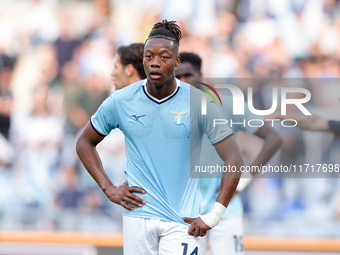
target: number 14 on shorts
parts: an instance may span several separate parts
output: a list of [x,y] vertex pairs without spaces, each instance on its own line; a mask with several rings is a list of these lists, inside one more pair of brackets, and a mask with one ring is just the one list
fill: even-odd
[[198,247],[197,247],[189,254],[188,253],[188,243],[184,243],[180,244],[183,246],[183,255],[193,255],[198,255]]

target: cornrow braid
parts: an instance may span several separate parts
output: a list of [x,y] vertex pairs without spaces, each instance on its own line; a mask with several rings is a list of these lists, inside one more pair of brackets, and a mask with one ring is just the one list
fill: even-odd
[[147,40],[153,38],[163,38],[168,39],[174,41],[176,41],[179,46],[179,41],[181,40],[182,36],[181,30],[179,26],[173,21],[162,20],[162,22],[157,22],[153,27],[151,31]]

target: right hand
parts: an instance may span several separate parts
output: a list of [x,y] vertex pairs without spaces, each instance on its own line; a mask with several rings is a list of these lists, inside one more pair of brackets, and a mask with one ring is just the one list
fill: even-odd
[[129,187],[127,182],[125,182],[121,185],[117,187],[113,185],[107,188],[104,192],[107,197],[113,202],[123,207],[128,210],[133,210],[134,208],[130,206],[129,206],[124,202],[127,202],[138,207],[142,207],[145,202],[143,199],[133,194],[132,193],[132,192],[136,192],[140,193],[145,194],[145,190],[142,189],[137,187]]

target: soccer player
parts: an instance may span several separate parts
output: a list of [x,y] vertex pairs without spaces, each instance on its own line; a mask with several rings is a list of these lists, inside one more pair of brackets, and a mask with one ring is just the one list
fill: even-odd
[[[219,224],[208,233],[210,248],[212,255],[239,255],[243,254],[243,223],[242,219],[243,209],[240,197],[237,193],[243,190],[250,182],[251,178],[242,178],[239,183],[235,194],[223,216]],[[252,127],[238,124],[230,126],[234,133],[241,130],[260,137],[264,142],[261,152],[252,164],[254,166],[258,166],[265,164],[275,153],[280,147],[282,142],[276,131],[267,124],[265,124],[261,127]],[[176,77],[195,86],[199,85],[196,80],[203,77],[201,70],[202,61],[200,57],[193,53],[183,52],[179,54],[181,58],[181,65],[175,69]],[[220,180],[217,178],[200,178],[201,189],[203,198],[201,214],[205,214],[210,211],[218,194],[217,192],[220,187]],[[219,106],[224,118],[229,121],[231,120],[235,123],[247,123],[251,119],[259,119],[259,116],[253,115],[245,104],[245,115],[233,115],[232,108],[232,97],[223,93],[219,93],[223,106]],[[203,141],[199,166],[200,165],[204,166],[219,165],[222,163],[212,146],[208,144],[206,138]],[[201,250],[203,255],[205,254],[206,242],[205,237],[201,243],[202,248]]]
[[114,58],[114,67],[111,76],[116,89],[117,90],[121,89],[129,85],[146,78],[143,66],[143,62],[144,44],[142,43],[135,43],[127,46],[121,46],[118,48]]
[[[331,120],[327,120],[318,116],[313,116],[307,115],[309,116],[294,114],[281,115],[281,113],[277,111],[272,114],[267,116],[267,119],[293,119],[297,121],[297,127],[298,127],[305,130],[316,131],[324,131],[331,132],[338,136],[340,136],[340,121]],[[293,123],[291,124],[296,124],[296,123],[292,121],[287,121]]]
[[[207,105],[207,115],[201,115],[200,107],[194,104],[200,102],[203,92],[175,78],[174,70],[180,63],[178,50],[181,33],[179,26],[172,22],[164,20],[155,24],[145,44],[143,63],[147,79],[135,83],[117,91],[106,100],[92,117],[77,141],[77,150],[79,157],[90,174],[111,201],[124,207],[123,218],[124,255],[181,254],[199,255],[199,236],[203,236],[218,223],[234,193],[239,180],[239,174],[226,176],[231,178],[222,178],[220,191],[213,208],[209,214],[199,217],[201,198],[198,178],[190,178],[190,171],[198,162],[203,134],[205,132],[226,166],[231,165],[239,169],[243,163],[241,154],[230,129],[226,124],[213,127],[213,120],[223,117],[214,104]],[[125,136],[128,161],[125,170],[127,182],[119,186],[114,186],[104,171],[95,146],[114,128],[120,128]]]

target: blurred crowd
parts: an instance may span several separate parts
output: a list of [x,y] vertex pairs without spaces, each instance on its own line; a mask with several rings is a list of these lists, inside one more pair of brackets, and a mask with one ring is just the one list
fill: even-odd
[[[11,229],[44,229],[98,231],[121,231],[121,209],[108,201],[78,160],[75,150],[75,143],[77,136],[104,99],[114,91],[110,76],[113,66],[112,61],[117,47],[136,42],[144,42],[154,23],[163,19],[176,20],[182,28],[183,39],[180,43],[180,51],[194,52],[202,56],[204,77],[216,78],[242,78],[246,81],[255,78],[259,81],[254,88],[254,100],[258,109],[269,109],[271,102],[271,95],[269,78],[290,79],[320,78],[315,82],[307,82],[304,86],[312,91],[312,100],[307,104],[313,113],[329,119],[340,119],[340,87],[335,83],[340,76],[340,3],[336,0],[185,0],[134,0],[122,1],[95,0],[91,1],[31,0],[27,1],[1,1],[0,6],[0,228]],[[243,195],[247,217],[252,220],[275,220],[284,221],[294,217],[325,220],[339,224],[340,210],[340,182],[336,175],[328,179],[256,179],[251,187]],[[340,163],[340,140],[330,134],[305,132],[295,128],[287,130],[278,127],[284,143],[282,149],[273,159],[274,164]],[[120,131],[114,130],[100,145],[100,153],[105,168],[114,183],[119,184],[124,181],[124,166],[126,158],[124,147],[124,137]],[[250,151],[257,151],[249,146],[243,146],[244,154],[251,159]],[[241,134],[239,140],[251,138]],[[340,236],[335,230],[332,234]]]

